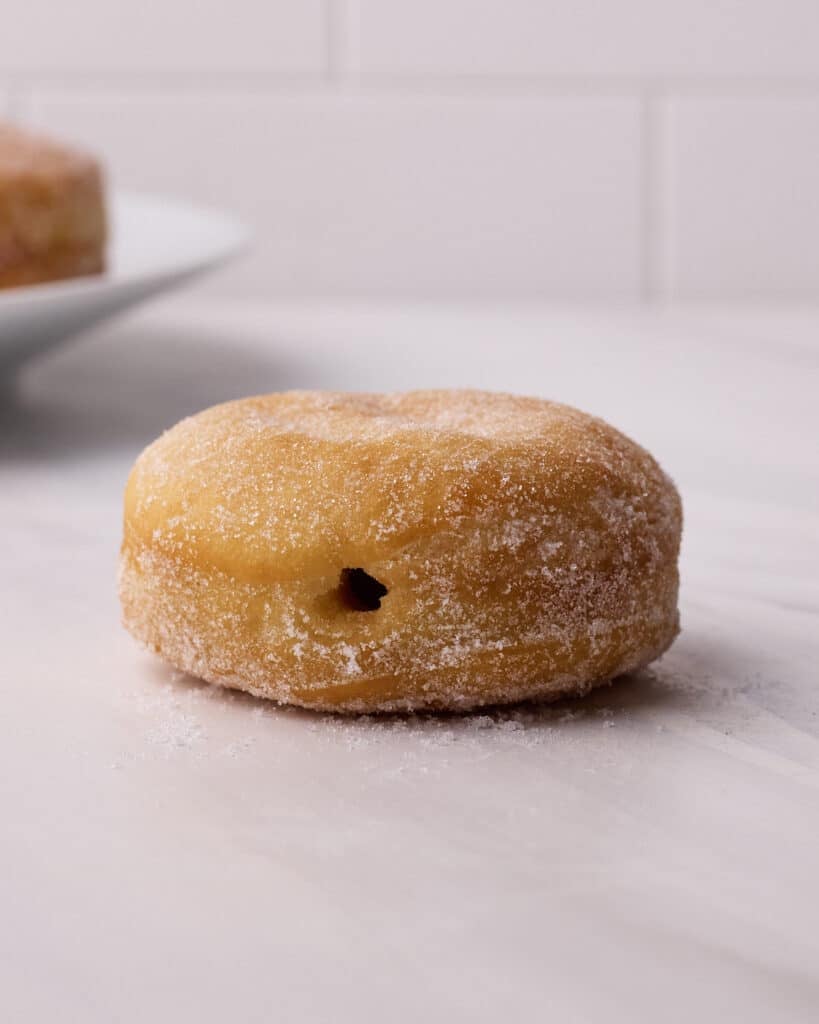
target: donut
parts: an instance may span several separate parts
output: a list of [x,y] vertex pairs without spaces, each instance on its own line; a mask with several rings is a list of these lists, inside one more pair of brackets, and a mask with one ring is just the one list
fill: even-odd
[[0,289],[99,273],[103,271],[106,236],[106,221],[102,175],[99,165],[90,156],[27,133],[11,125],[0,124]]
[[297,391],[247,398],[213,407],[175,425],[141,453],[127,481],[119,579],[124,624],[132,634],[174,667],[205,680],[281,702],[324,711],[360,712],[450,710],[576,695],[647,664],[667,650],[678,631],[678,557],[682,520],[679,493],[651,455],[606,423],[572,408],[542,399],[475,391],[434,390],[384,394]]

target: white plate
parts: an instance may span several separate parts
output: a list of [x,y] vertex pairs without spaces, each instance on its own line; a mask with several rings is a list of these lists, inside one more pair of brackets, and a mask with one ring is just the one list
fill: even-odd
[[98,276],[0,291],[0,372],[4,372],[99,321],[219,265],[240,250],[247,241],[247,231],[238,221],[221,213],[162,198],[117,191],[109,202],[112,228],[107,273]]

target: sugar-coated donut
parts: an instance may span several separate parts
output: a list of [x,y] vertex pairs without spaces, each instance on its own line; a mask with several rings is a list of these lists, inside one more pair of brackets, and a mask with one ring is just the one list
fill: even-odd
[[135,464],[126,488],[120,590],[126,628],[172,665],[207,680],[282,702],[318,709],[363,712],[420,709],[467,709],[482,705],[577,694],[652,661],[668,648],[678,631],[677,605],[681,507],[676,488],[647,452],[605,423],[562,404],[505,394],[442,390],[380,395],[308,392],[274,394],[221,404],[179,423],[146,449]]
[[106,235],[106,219],[102,173],[96,161],[86,154],[28,133],[10,124],[0,124],[0,289],[99,273],[103,270]]

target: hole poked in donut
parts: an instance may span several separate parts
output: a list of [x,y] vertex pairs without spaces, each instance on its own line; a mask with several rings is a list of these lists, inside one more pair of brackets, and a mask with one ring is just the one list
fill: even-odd
[[341,573],[338,591],[342,602],[348,609],[358,611],[375,611],[381,607],[381,599],[388,594],[388,588],[361,568],[343,568]]

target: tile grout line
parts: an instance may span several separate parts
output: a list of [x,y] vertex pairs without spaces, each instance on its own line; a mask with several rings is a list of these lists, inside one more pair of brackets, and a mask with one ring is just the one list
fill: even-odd
[[330,83],[342,90],[346,80],[352,77],[357,77],[359,66],[357,41],[358,35],[357,31],[359,12],[356,0],[325,0],[324,8],[325,18],[326,64],[326,76]]
[[506,98],[584,96],[598,97],[632,95],[637,91],[694,95],[706,98],[819,98],[819,79],[780,80],[727,78],[655,78],[637,75],[461,75],[362,73],[360,67],[357,0],[325,0],[326,15],[324,69],[316,72],[223,70],[83,71],[42,67],[8,72],[4,78],[9,91],[29,88],[81,90],[97,93],[128,90],[140,92],[173,91],[193,93],[199,90],[232,94],[244,89],[283,95],[335,85],[340,80],[353,81],[358,92],[380,95],[428,95]]
[[641,245],[642,297],[644,302],[653,305],[663,304],[668,298],[667,251],[667,231],[668,225],[666,196],[668,171],[664,141],[665,95],[655,87],[646,89],[642,95],[642,161],[640,191],[641,213]]
[[670,145],[671,107],[671,94],[666,92],[656,98],[654,125],[656,175],[655,180],[655,269],[658,300],[668,304],[674,300],[673,221],[672,189],[675,166],[672,158]]

